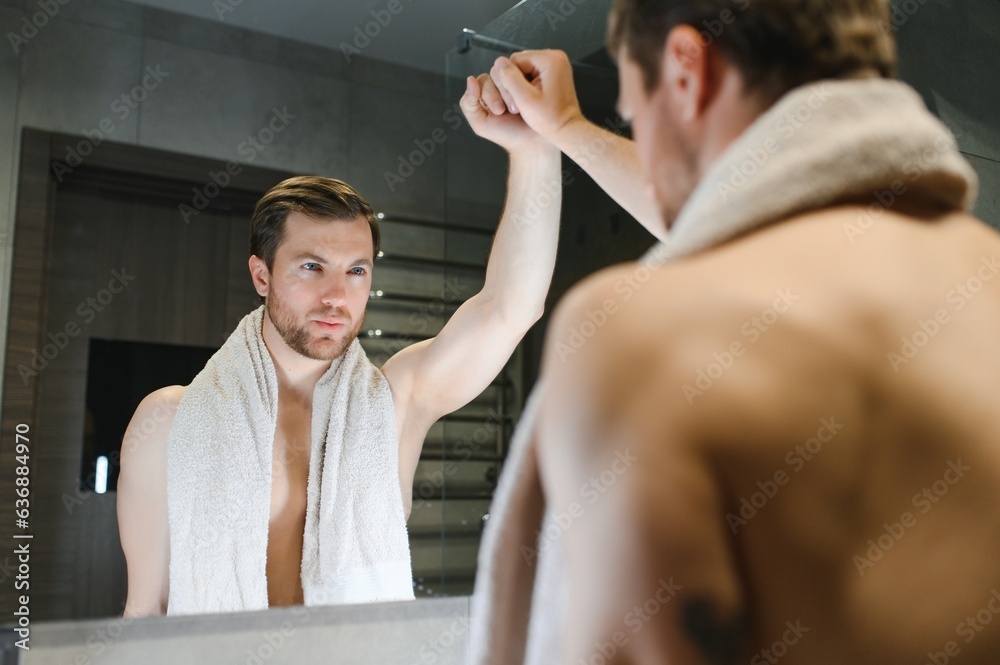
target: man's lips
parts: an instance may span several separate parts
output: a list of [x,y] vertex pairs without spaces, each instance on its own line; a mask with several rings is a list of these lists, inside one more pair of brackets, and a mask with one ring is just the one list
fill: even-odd
[[346,325],[342,319],[328,318],[326,319],[319,319],[314,321],[323,329],[326,330],[338,330]]

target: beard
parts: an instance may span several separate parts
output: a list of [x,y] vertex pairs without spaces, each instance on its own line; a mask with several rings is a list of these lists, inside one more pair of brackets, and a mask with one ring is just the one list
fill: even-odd
[[[364,322],[364,316],[352,326],[351,318],[346,310],[319,309],[309,313],[302,322],[298,321],[292,311],[284,306],[280,298],[269,294],[265,300],[265,309],[273,325],[284,341],[290,348],[301,355],[314,360],[332,360],[340,356],[357,337]],[[312,320],[316,318],[335,318],[344,320],[344,325],[339,333],[340,339],[331,334],[314,333],[309,330]]]

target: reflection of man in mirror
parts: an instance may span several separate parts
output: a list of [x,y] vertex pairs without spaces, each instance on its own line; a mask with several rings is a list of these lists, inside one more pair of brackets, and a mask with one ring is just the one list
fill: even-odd
[[892,79],[897,63],[885,0],[676,0],[672,2],[617,1],[609,20],[609,50],[620,71],[617,111],[632,125],[634,142],[598,128],[580,114],[565,53],[533,50],[497,60],[484,93],[561,148],[662,240],[639,262],[612,267],[586,279],[559,303],[547,334],[541,377],[517,428],[491,516],[484,534],[472,614],[484,621],[472,663],[904,663],[995,663],[1000,649],[1000,510],[1000,372],[1000,235],[967,212],[976,195],[977,177],[956,149],[954,138],[909,86]]
[[356,339],[365,316],[380,239],[377,221],[370,205],[348,184],[326,177],[297,177],[278,184],[259,201],[251,221],[250,276],[264,304],[245,318],[190,386],[169,386],[150,394],[137,408],[124,441],[143,441],[122,449],[118,501],[120,532],[128,569],[127,616],[247,610],[279,605],[353,603],[414,598],[405,520],[409,517],[414,476],[426,433],[436,420],[473,400],[496,377],[529,327],[541,316],[555,261],[561,194],[560,153],[522,123],[488,114],[472,78],[460,103],[473,131],[509,152],[508,192],[504,212],[495,235],[482,290],[460,305],[436,337],[409,345],[376,369]]

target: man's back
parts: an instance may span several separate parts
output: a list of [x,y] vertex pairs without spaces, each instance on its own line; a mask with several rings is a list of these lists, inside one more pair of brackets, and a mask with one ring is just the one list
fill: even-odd
[[[775,244],[746,249],[748,259],[759,250],[762,280],[781,272],[798,299],[787,311],[789,327],[768,341],[766,329],[746,353],[750,372],[776,370],[775,384],[743,392],[763,415],[759,441],[751,433],[749,456],[731,449],[739,436],[720,446],[706,442],[730,500],[729,515],[749,514],[745,524],[729,519],[747,576],[766,602],[752,602],[752,616],[759,617],[761,649],[783,639],[784,622],[800,620],[812,629],[795,661],[863,662],[860,654],[883,654],[870,662],[916,662],[954,641],[972,663],[976,652],[995,655],[1000,647],[1000,622],[984,634],[960,630],[963,620],[988,604],[1000,582],[994,554],[1000,550],[1000,410],[993,408],[1000,383],[1000,347],[996,344],[1000,311],[1000,236],[960,214],[932,223],[888,216],[849,243],[844,223],[858,220],[854,211],[774,231]],[[753,515],[760,493],[770,500]],[[788,474],[785,484],[777,487],[776,472]]]
[[[715,611],[701,617],[692,605],[661,614],[663,630],[638,633],[636,645],[649,640],[660,654],[676,654],[680,630],[689,644],[701,635],[729,636],[751,663],[945,663],[961,652],[963,663],[995,662],[1000,642],[1000,574],[994,561],[1000,545],[1000,411],[993,406],[1000,387],[1000,236],[979,221],[960,213],[927,220],[886,212],[861,235],[853,234],[865,209],[844,207],[783,222],[653,273],[597,340],[610,346],[627,331],[639,344],[605,354],[600,415],[580,427],[607,427],[641,461],[620,480],[626,502],[578,536],[582,542],[599,530],[623,552],[635,548],[634,562],[595,587],[593,603],[617,585],[641,592],[668,578],[691,594],[701,591]],[[633,532],[619,520],[630,511],[637,515]],[[620,267],[604,277],[620,280]]]

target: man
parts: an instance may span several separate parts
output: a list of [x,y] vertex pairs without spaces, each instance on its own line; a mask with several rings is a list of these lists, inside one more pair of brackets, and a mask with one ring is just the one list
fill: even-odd
[[[733,2],[729,0],[617,1],[609,20],[609,49],[620,70],[619,114],[633,125],[634,145],[587,125],[575,104],[566,56],[554,51],[523,52],[496,62],[488,96],[574,157],[591,141],[605,135],[605,159],[583,163],[609,192],[666,241],[638,263],[612,267],[585,280],[560,301],[548,330],[541,379],[517,431],[484,539],[472,613],[484,618],[472,662],[481,663],[993,663],[1000,648],[1000,572],[994,559],[1000,546],[1000,412],[995,407],[1000,356],[995,333],[1000,321],[1000,236],[964,211],[977,185],[951,139],[908,87],[888,79],[895,67],[886,2],[875,0]],[[636,197],[643,181],[661,221],[658,229]]]
[[[378,245],[378,226],[371,206],[343,181],[317,177],[294,178],[277,185],[259,202],[251,224],[250,276],[265,305],[249,316],[189,387],[171,386],[153,392],[140,403],[125,435],[118,492],[119,525],[128,567],[127,616],[200,611],[229,611],[281,605],[412,598],[412,580],[395,578],[391,592],[381,582],[380,538],[403,540],[403,561],[390,561],[409,576],[409,556],[403,520],[409,516],[413,480],[426,432],[436,420],[470,402],[498,374],[527,330],[541,315],[554,264],[560,211],[560,153],[527,127],[486,113],[478,83],[471,76],[460,104],[473,131],[509,152],[508,196],[489,259],[483,290],[462,304],[436,337],[407,346],[377,370],[369,365],[356,339],[364,317]],[[344,422],[344,455],[357,454],[357,465],[346,465],[339,477],[330,477],[330,437],[325,451],[315,432],[325,432],[344,409],[376,409],[387,404],[388,413],[370,413],[365,422]],[[373,565],[345,571],[345,581],[315,580],[318,590],[310,601],[303,565],[311,559],[320,578],[333,549],[349,541],[356,550],[344,555]],[[373,496],[363,479],[353,494],[326,496],[354,478],[374,452],[392,451],[381,467],[365,471],[378,479],[399,468],[387,496]],[[363,381],[346,381],[350,405],[322,403],[312,400],[326,384],[345,383],[337,378],[349,361]],[[311,533],[306,520],[325,520],[333,512],[349,532]],[[387,534],[368,508],[384,511],[393,520]],[[226,494],[252,486],[260,490],[246,494],[244,506]],[[213,561],[214,568],[198,567],[203,558]],[[356,405],[374,396],[384,402]],[[249,503],[267,513],[258,519]]]

